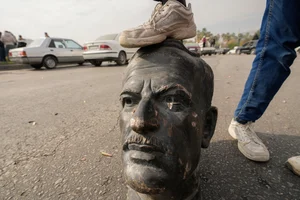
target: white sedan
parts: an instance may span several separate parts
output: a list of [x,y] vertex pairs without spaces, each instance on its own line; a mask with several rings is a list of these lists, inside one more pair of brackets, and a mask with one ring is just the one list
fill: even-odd
[[62,38],[52,38],[46,37],[48,38],[42,38],[35,40],[26,47],[20,48],[11,49],[9,52],[9,59],[14,62],[23,64],[27,64],[31,65],[34,69],[39,69],[44,66],[48,69],[56,68],[57,65],[61,63],[73,63],[84,64],[84,59],[82,54],[83,52],[83,47],[78,44],[74,40]]
[[227,52],[228,55],[237,54],[237,52],[238,46],[235,46],[234,48]]
[[88,42],[84,44],[84,49],[83,56],[85,60],[89,62],[95,66],[99,66],[101,65],[103,61],[113,61],[117,63],[119,65],[123,65],[127,64],[128,60],[132,57],[137,50],[137,48],[124,48],[120,45],[119,40],[119,34],[110,34],[108,35],[104,35],[98,38],[93,42]]

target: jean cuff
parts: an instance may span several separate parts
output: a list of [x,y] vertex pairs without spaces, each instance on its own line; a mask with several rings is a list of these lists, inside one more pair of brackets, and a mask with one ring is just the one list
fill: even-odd
[[247,124],[248,122],[249,121],[242,120],[236,117],[234,118],[235,120],[236,121],[241,124]]

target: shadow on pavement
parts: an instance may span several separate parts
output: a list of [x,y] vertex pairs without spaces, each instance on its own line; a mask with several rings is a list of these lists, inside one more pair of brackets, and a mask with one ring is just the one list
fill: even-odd
[[11,64],[2,64],[1,62],[0,67],[0,71],[7,71],[16,70],[27,69],[31,69],[31,66],[29,65]]
[[[92,65],[88,63],[86,63],[82,65],[58,65],[57,68],[53,69],[47,69],[43,67],[44,68],[39,69],[35,69],[30,66],[30,65],[12,64],[0,64],[0,71],[8,71],[25,69],[29,69],[32,71],[48,71],[63,70],[72,69],[76,67],[77,68],[96,68],[113,67],[120,67],[120,66],[114,63],[105,63],[102,65],[98,67]],[[128,65],[124,65],[125,68]]]
[[237,199],[246,200],[299,200],[300,196],[300,177],[295,175],[285,167],[286,160],[290,157],[300,155],[300,136],[280,135],[257,133],[261,138],[269,149],[271,156],[271,160],[266,163],[256,163],[245,158],[239,151],[237,147],[237,142],[232,140],[213,142],[209,148],[203,151],[201,163],[202,165],[201,184],[203,200],[233,200]]
[[47,69],[43,67],[41,69],[37,69],[31,68],[31,71],[38,71],[38,72],[42,71],[46,72],[49,71],[47,72],[54,71],[65,70],[77,68],[84,68],[91,67],[91,66],[83,64],[84,65],[78,65],[74,64],[76,65],[58,65],[57,68],[53,69]]

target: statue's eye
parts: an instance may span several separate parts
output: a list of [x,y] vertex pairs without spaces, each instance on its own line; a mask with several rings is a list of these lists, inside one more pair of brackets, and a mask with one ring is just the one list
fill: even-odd
[[167,105],[168,109],[174,112],[178,112],[183,110],[185,108],[184,103],[184,102],[183,98],[179,95],[169,95],[171,96],[167,96],[165,97],[165,101]]
[[133,99],[129,97],[124,97],[122,100],[123,107],[126,106],[132,106],[133,104]]

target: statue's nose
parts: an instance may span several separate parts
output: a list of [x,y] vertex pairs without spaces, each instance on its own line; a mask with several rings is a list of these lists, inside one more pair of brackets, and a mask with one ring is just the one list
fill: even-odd
[[134,112],[130,122],[131,127],[133,131],[140,134],[144,134],[155,131],[155,130],[159,128],[159,124],[158,120],[157,111],[155,111],[154,107],[151,101],[149,100],[142,100]]

